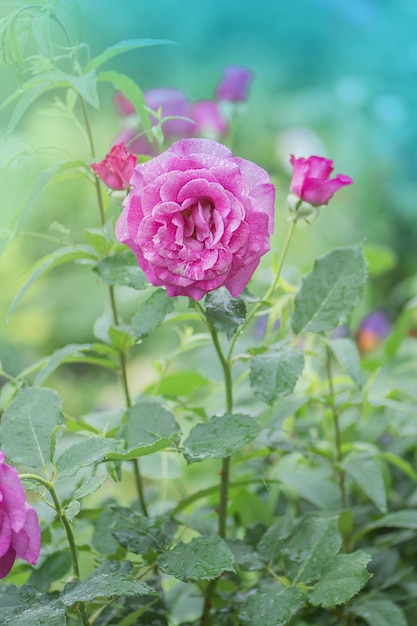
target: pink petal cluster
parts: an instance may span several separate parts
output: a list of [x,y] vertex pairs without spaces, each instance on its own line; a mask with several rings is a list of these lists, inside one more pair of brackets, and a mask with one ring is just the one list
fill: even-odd
[[94,163],[90,166],[93,170],[110,189],[117,190],[127,189],[129,186],[129,181],[132,175],[137,162],[136,156],[128,152],[124,144],[119,144],[112,147],[111,151],[102,161]]
[[148,162],[138,165],[131,180],[132,187],[124,203],[124,209],[116,225],[116,237],[133,250],[140,266],[153,286],[165,286],[169,296],[185,295],[197,301],[210,291],[224,285],[235,298],[245,287],[259,263],[260,257],[270,249],[270,235],[273,231],[275,190],[266,171],[251,162],[234,156],[227,147],[209,139],[185,139],[176,142],[166,151]]
[[247,99],[250,83],[253,77],[253,73],[249,70],[243,67],[237,66],[229,66],[224,68],[222,77],[217,88],[216,95],[217,99],[221,101],[241,102]]
[[316,156],[311,156],[307,158],[296,158],[292,154],[289,161],[293,167],[293,175],[290,188],[292,193],[302,200],[316,206],[326,205],[335,192],[345,185],[349,185],[353,183],[352,179],[346,175],[339,174],[332,179],[329,178],[333,170],[333,161],[328,159]]
[[41,536],[37,514],[33,508],[26,503],[24,490],[16,470],[4,462],[5,458],[4,452],[0,451],[0,578],[4,578],[10,571],[16,558],[25,560],[32,565],[36,565],[39,556],[41,544]]

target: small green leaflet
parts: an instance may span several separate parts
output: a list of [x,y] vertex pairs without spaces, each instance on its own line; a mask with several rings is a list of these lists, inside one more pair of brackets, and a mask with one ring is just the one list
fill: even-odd
[[230,340],[238,327],[245,321],[246,315],[246,305],[243,297],[233,298],[224,286],[209,293],[206,297],[205,301],[206,315],[209,322],[217,331],[225,333]]
[[38,469],[43,468],[46,474],[50,465],[50,457],[52,445],[52,439],[55,427],[63,424],[63,416],[61,410],[61,400],[58,394],[51,389],[31,387],[20,389],[13,400],[4,412],[0,425],[0,435],[1,447],[9,461],[15,464],[21,464],[28,467]]
[[284,346],[260,354],[251,359],[250,366],[250,381],[251,387],[255,395],[268,404],[273,404],[278,398],[286,396],[292,393],[298,380],[302,373],[304,366],[304,356],[302,351],[298,349],[293,349],[288,346]]
[[150,587],[147,583],[137,580],[127,569],[125,563],[113,562],[105,562],[85,580],[67,583],[59,598],[61,602],[67,606],[71,606],[78,602],[87,602],[99,598],[105,598],[109,599],[114,597],[123,596],[158,595],[156,591]]
[[169,574],[183,581],[192,580],[209,580],[217,577],[221,575],[223,571],[235,571],[234,566],[234,558],[232,553],[224,540],[218,536],[212,536],[208,537],[197,537],[187,544],[180,542],[170,551],[160,556],[158,562],[161,569],[164,573]]
[[350,246],[336,249],[317,259],[312,271],[304,279],[300,289],[296,296],[292,324],[294,332],[298,335],[304,332],[319,332],[333,330],[338,324],[342,317],[349,315],[361,296],[364,288],[367,274],[365,260],[359,246]]
[[227,413],[222,416],[214,416],[210,421],[196,425],[191,431],[188,437],[183,444],[182,448],[184,455],[189,462],[196,461],[200,461],[206,458],[224,458],[236,452],[255,439],[261,431],[260,427],[253,417],[243,414],[237,414]]
[[367,564],[371,561],[371,557],[361,550],[350,554],[340,554],[335,556],[329,563],[329,567],[321,574],[320,579],[315,588],[310,596],[309,601],[315,606],[321,606],[324,608],[329,608],[346,603],[363,588],[372,575],[366,569]]
[[254,589],[254,593],[250,594],[243,603],[239,613],[240,623],[250,626],[287,626],[291,621],[291,619],[303,605],[305,601],[303,592],[297,587],[284,587],[279,582],[264,584],[259,588]]
[[153,39],[137,38],[138,39],[123,40],[109,47],[100,54],[92,59],[85,68],[86,73],[96,69],[109,60],[114,57],[129,51],[140,48],[145,47],[164,44],[173,44],[174,41]]

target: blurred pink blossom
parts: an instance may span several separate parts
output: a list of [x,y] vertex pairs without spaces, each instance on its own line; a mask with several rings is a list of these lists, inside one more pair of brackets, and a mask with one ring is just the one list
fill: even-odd
[[254,74],[249,70],[243,67],[237,66],[229,66],[224,68],[222,76],[216,91],[216,96],[218,100],[222,101],[241,102],[246,100],[248,96],[249,86]]
[[192,107],[191,112],[191,116],[195,123],[194,130],[194,134],[201,135],[211,138],[219,138],[226,134],[228,126],[220,110],[218,105],[215,101],[207,100],[202,100],[195,103]]
[[39,556],[41,544],[41,535],[36,511],[26,503],[24,490],[16,469],[5,463],[5,454],[0,450],[0,578],[4,578],[10,571],[16,558],[22,559],[35,566]]

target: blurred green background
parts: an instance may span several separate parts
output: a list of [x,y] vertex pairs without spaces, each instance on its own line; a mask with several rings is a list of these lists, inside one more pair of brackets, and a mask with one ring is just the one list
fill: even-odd
[[[151,47],[129,52],[109,62],[106,67],[128,74],[144,89],[166,86],[182,89],[194,100],[212,97],[224,65],[243,65],[255,73],[248,102],[241,115],[233,147],[236,153],[267,168],[277,186],[277,214],[274,247],[279,247],[286,229],[285,199],[290,179],[289,153],[304,157],[314,153],[334,159],[336,172],[350,175],[356,184],[340,192],[312,227],[301,226],[290,251],[287,272],[296,275],[310,268],[315,257],[337,246],[361,242],[378,247],[363,311],[384,305],[393,317],[414,291],[413,277],[417,269],[416,143],[417,5],[410,0],[267,0],[261,3],[225,0],[137,0],[89,0],[61,3],[77,11],[79,34],[94,56],[120,40],[141,37],[173,40],[176,44]],[[7,326],[4,321],[11,302],[36,260],[55,249],[60,239],[83,241],[83,228],[99,225],[93,192],[84,181],[68,180],[46,190],[32,208],[18,238],[11,242],[0,258],[0,359],[11,374],[66,343],[91,341],[93,321],[102,313],[108,296],[90,268],[72,265],[58,269],[36,283],[24,298]],[[55,116],[49,108],[54,98],[50,93],[35,103],[10,136],[3,136],[0,143],[0,228],[8,228],[17,209],[26,202],[41,172],[69,152],[88,160],[88,145],[71,122]],[[121,123],[113,107],[111,89],[101,89],[101,109],[90,111],[99,156],[104,156]],[[20,71],[0,68],[1,100],[9,96],[25,75]],[[13,110],[13,103],[0,111],[0,125],[5,130]],[[1,1],[0,18],[25,3]],[[130,307],[134,306],[136,294],[121,290],[120,296]]]

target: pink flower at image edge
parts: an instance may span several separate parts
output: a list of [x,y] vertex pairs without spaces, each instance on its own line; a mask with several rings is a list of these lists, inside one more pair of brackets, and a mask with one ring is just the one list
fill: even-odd
[[116,237],[133,250],[140,266],[153,286],[165,286],[168,296],[184,295],[198,300],[214,289],[224,285],[235,298],[242,292],[258,265],[261,257],[270,249],[269,238],[273,231],[275,190],[266,171],[249,161],[234,156],[227,147],[210,139],[185,139],[176,142],[164,153],[136,167],[131,180],[132,187],[124,203],[124,208],[116,226]]
[[137,157],[133,154],[129,153],[124,145],[121,143],[112,147],[110,151],[102,161],[91,164],[91,168],[108,187],[114,190],[120,190],[127,189],[137,161]]
[[290,162],[293,167],[293,175],[290,188],[292,193],[304,201],[316,206],[326,205],[335,192],[345,185],[349,185],[354,182],[350,177],[340,174],[331,179],[330,176],[333,171],[333,161],[322,157],[315,156],[296,158],[291,154]]
[[16,469],[5,463],[5,454],[0,450],[0,578],[4,578],[10,571],[16,558],[25,560],[32,565],[36,565],[39,556],[41,544],[41,535],[36,511],[26,503],[24,490]]

